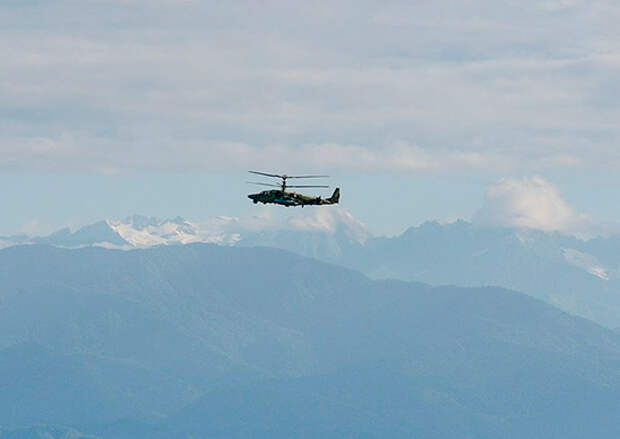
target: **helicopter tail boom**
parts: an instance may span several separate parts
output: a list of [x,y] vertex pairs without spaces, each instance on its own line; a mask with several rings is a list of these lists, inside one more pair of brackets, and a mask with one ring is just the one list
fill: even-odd
[[338,188],[337,187],[334,191],[334,192],[331,197],[326,200],[327,202],[328,200],[330,204],[337,204],[339,203],[340,195],[340,189]]

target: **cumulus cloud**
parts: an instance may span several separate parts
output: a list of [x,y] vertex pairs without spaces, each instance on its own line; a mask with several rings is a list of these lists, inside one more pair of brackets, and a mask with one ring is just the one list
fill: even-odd
[[4,59],[0,75],[0,169],[122,172],[128,169],[244,168],[250,159],[275,158],[287,169],[305,157],[323,167],[400,171],[464,168],[489,169],[525,169],[530,172],[577,166],[620,165],[618,84],[613,80],[620,71],[620,33],[616,25],[620,14],[618,2],[563,0],[524,2],[482,0],[435,2],[330,2],[329,8],[310,3],[278,1],[205,2],[173,0],[144,1],[104,0],[87,2],[53,1],[4,2],[0,7],[0,50]]
[[557,187],[543,178],[535,176],[530,178],[516,179],[505,179],[492,186],[488,190],[483,207],[474,215],[473,222],[483,225],[536,229],[548,232],[557,231],[573,234],[585,237],[592,232],[592,225],[586,216],[574,212],[562,197]]
[[339,207],[329,209],[316,209],[309,215],[298,215],[290,217],[287,221],[287,226],[295,230],[312,231],[318,231],[333,234],[341,230],[354,241],[364,243],[370,236],[370,235],[365,225],[354,217],[351,213]]

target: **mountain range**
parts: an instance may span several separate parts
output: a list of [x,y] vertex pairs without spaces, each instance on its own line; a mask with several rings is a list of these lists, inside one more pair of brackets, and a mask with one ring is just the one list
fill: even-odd
[[409,229],[401,235],[391,238],[377,238],[369,240],[361,247],[352,246],[338,258],[332,258],[331,261],[359,270],[373,278],[392,278],[425,282],[436,285],[445,284],[464,286],[495,285],[524,292],[571,313],[585,317],[611,328],[620,327],[620,237],[614,236],[583,240],[568,235],[525,229],[479,227],[463,220],[448,224],[430,222]]
[[[197,242],[225,244],[231,245],[237,242],[239,238],[237,233],[224,233],[203,228],[180,217],[169,219],[161,219],[139,215],[135,215],[122,220],[104,220],[85,226],[73,231],[69,227],[59,230],[47,236],[39,236],[33,237],[22,235],[0,237],[0,247],[9,247],[14,245],[37,244],[46,244],[60,247],[75,248],[90,246],[122,249],[126,250],[161,245],[185,244]],[[229,220],[223,217],[220,221],[225,224]]]
[[391,280],[372,280],[355,271],[275,249],[234,247],[200,243],[123,251],[94,247],[66,249],[42,245],[16,246],[0,250],[0,426],[0,438],[24,438],[236,438],[341,437],[364,438],[551,438],[618,437],[620,406],[620,334],[568,314],[527,295],[495,287],[457,288]]
[[249,222],[235,218],[221,217],[202,224],[191,222],[179,217],[167,220],[140,216],[135,216],[122,220],[106,220],[72,231],[64,229],[45,237],[16,236],[0,238],[3,247],[21,244],[46,244],[70,248],[93,246],[128,250],[163,245],[177,245],[200,242],[229,246],[265,246],[283,249],[357,270],[374,279],[394,279],[423,282],[435,285],[450,284],[458,286],[495,285],[524,292],[569,312],[592,320],[611,328],[620,327],[620,237],[614,236],[584,240],[569,235],[525,229],[483,227],[461,220],[446,224],[431,222],[410,228],[400,235],[392,237],[374,237],[347,212],[341,209],[319,210],[308,216],[290,218],[287,222],[275,225],[266,220]]

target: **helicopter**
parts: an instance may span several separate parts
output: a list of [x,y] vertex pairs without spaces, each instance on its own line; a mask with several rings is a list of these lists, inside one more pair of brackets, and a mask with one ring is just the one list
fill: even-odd
[[255,204],[259,203],[268,204],[275,204],[282,205],[286,207],[297,206],[303,207],[307,205],[330,205],[339,203],[340,193],[340,189],[336,188],[330,198],[323,198],[320,196],[310,196],[285,190],[288,188],[327,188],[330,186],[324,185],[287,185],[287,179],[294,179],[326,178],[328,175],[307,175],[295,176],[275,174],[256,171],[247,171],[250,173],[275,178],[280,178],[282,183],[278,184],[259,182],[248,182],[248,183],[279,188],[279,189],[266,190],[259,193],[247,195]]

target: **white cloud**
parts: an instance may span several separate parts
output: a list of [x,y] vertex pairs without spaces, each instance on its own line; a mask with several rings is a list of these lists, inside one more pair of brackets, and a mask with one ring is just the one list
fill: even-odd
[[370,237],[370,235],[365,225],[354,217],[350,212],[338,207],[333,207],[326,209],[314,209],[310,215],[297,215],[290,217],[287,221],[287,226],[295,230],[312,231],[318,231],[333,234],[339,231],[343,231],[352,240],[363,243]]
[[562,197],[558,189],[551,183],[540,177],[533,177],[520,179],[505,179],[490,187],[487,193],[486,200],[482,208],[475,214],[473,221],[478,224],[505,227],[528,228],[549,232],[558,231],[585,237],[592,232],[592,225],[586,216],[575,213]]
[[220,217],[211,219],[200,224],[202,228],[213,233],[239,233],[243,235],[245,231],[258,232],[262,231],[289,230],[326,233],[331,235],[341,231],[352,240],[363,243],[371,236],[365,224],[358,220],[348,211],[338,206],[315,208],[311,207],[302,209],[290,210],[284,210],[279,206],[261,206],[258,214],[253,216],[240,218]]
[[75,135],[63,135],[57,138],[17,138],[7,141],[8,145],[0,150],[0,169],[36,170],[49,171],[63,170],[76,171],[82,170],[103,174],[112,174],[144,169],[157,169],[246,170],[251,168],[278,169],[305,172],[309,169],[371,171],[428,171],[454,169],[474,169],[481,170],[492,168],[497,170],[510,168],[510,160],[492,152],[481,153],[442,148],[428,149],[402,141],[383,145],[365,146],[357,144],[304,144],[293,146],[278,144],[259,146],[241,142],[185,140],[183,147],[179,147],[179,141],[173,138],[159,138],[145,143],[144,139],[133,141],[121,140],[113,141],[107,138],[91,138],[80,133]]
[[[0,76],[0,169],[111,172],[132,169],[244,168],[249,161],[276,157],[287,170],[305,156],[321,167],[402,171],[462,168],[539,171],[570,166],[620,166],[618,87],[614,81],[620,67],[620,36],[616,25],[620,12],[618,2],[561,0],[521,2],[483,0],[432,2],[330,2],[329,7],[299,2],[227,2],[164,0],[100,0],[87,2],[53,1],[13,2],[0,8],[0,52],[4,55]],[[42,141],[55,148],[41,149]]]

